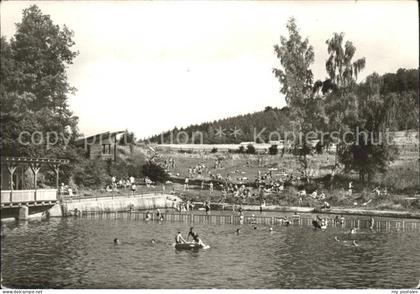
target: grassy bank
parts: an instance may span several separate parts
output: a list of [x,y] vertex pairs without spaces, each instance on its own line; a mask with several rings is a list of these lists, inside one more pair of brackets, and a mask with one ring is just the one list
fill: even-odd
[[[414,149],[401,152],[400,158],[391,164],[386,174],[377,174],[371,183],[363,183],[358,181],[358,175],[354,173],[337,175],[331,182],[330,176],[335,160],[335,156],[331,154],[314,155],[309,158],[311,167],[314,171],[314,177],[309,186],[299,182],[288,185],[283,193],[265,193],[263,197],[266,205],[295,206],[308,207],[320,207],[324,202],[307,196],[300,201],[297,195],[298,190],[306,188],[309,193],[316,189],[325,193],[327,202],[334,207],[372,209],[384,210],[388,209],[395,210],[409,210],[414,211],[420,209],[420,202],[419,198],[420,188],[419,155]],[[223,178],[229,174],[233,183],[239,185],[243,183],[251,188],[254,184],[254,179],[258,176],[259,170],[262,174],[273,169],[273,179],[280,178],[285,173],[299,177],[299,167],[295,157],[289,154],[272,156],[268,155],[261,156],[244,154],[219,153],[202,155],[198,154],[184,154],[177,152],[168,152],[161,154],[163,159],[174,158],[176,163],[175,168],[171,170],[173,185],[168,186],[167,189],[174,190],[185,200],[218,202],[223,200],[219,184],[224,181],[216,181],[211,179],[208,173],[190,178],[190,188],[187,192],[183,190],[184,179],[188,174],[188,168],[193,167],[201,163],[211,170],[212,175],[220,174]],[[242,199],[228,195],[224,200],[225,203],[259,205],[260,201],[258,196]],[[372,189],[379,186],[382,190],[386,187],[388,196],[376,196]],[[350,196],[347,190],[349,181],[353,182],[354,192]],[[214,168],[215,160],[222,158],[222,167]],[[208,186],[211,180],[214,184],[214,192],[210,193]],[[201,190],[201,181],[205,182],[205,189]],[[254,188],[253,195],[258,192]],[[247,178],[243,181],[237,179]]]
[[[305,196],[300,200],[297,194],[299,190],[304,189],[309,193],[316,189],[325,193],[327,202],[333,207],[404,211],[415,211],[420,209],[420,202],[419,198],[420,188],[419,156],[415,149],[404,149],[400,154],[400,158],[391,164],[386,174],[377,174],[371,183],[363,183],[358,181],[358,175],[354,173],[346,174],[339,174],[331,180],[331,170],[335,162],[335,156],[331,154],[322,154],[309,157],[310,168],[314,170],[314,175],[309,185],[298,181],[286,183],[284,192],[264,193],[263,200],[266,205],[285,206],[292,206],[316,208],[321,207],[324,201]],[[172,151],[166,151],[159,154],[161,163],[170,158],[175,160],[175,167],[170,169],[171,183],[165,185],[165,192],[176,194],[184,200],[190,200],[199,202],[208,201],[212,203],[223,202],[233,204],[239,204],[260,205],[260,199],[254,180],[258,177],[259,173],[264,174],[271,169],[273,180],[280,179],[286,174],[299,177],[299,166],[295,157],[289,154],[282,155],[259,155],[224,153],[209,153],[205,154],[191,153],[183,153]],[[239,186],[243,184],[251,189],[251,196],[244,199],[229,194],[223,199],[221,185],[229,174],[231,182]],[[78,196],[94,197],[102,195],[132,195],[129,189],[110,192],[102,190],[84,189],[78,191]],[[189,187],[188,191],[184,191],[184,180],[189,174],[187,170],[200,164],[204,164],[206,168],[201,175],[195,174],[190,176]],[[164,191],[162,184],[148,188],[138,182],[137,193],[142,194]],[[382,191],[386,186],[388,192],[388,196],[377,196],[372,190],[379,185]],[[351,180],[355,191],[351,195],[348,194],[348,185]],[[214,186],[214,191],[210,193],[209,188],[210,181]],[[223,178],[219,180],[213,179],[215,175],[219,175]],[[214,167],[217,160],[221,161],[221,165]],[[204,190],[200,188],[204,181]]]

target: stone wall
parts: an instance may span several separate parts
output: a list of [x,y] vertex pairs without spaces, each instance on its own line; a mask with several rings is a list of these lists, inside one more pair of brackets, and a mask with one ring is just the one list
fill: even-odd
[[134,210],[151,210],[159,208],[172,208],[174,203],[182,200],[176,196],[165,194],[146,194],[144,195],[114,197],[106,197],[85,199],[65,200],[61,205],[57,205],[50,209],[50,217],[54,217],[69,216],[74,214],[75,209],[81,212],[84,211],[110,212],[123,211],[128,211],[130,207]]

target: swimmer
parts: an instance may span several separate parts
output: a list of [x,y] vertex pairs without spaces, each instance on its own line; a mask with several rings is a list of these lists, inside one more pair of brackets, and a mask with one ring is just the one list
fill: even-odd
[[194,242],[197,244],[203,246],[201,247],[206,247],[206,246],[199,237],[198,233],[197,235],[196,233],[194,237]]
[[239,227],[236,231],[236,234],[240,234],[240,229]]
[[271,226],[269,229],[270,232],[273,232],[273,228]]
[[336,240],[334,241],[340,242],[340,241],[336,235],[334,239]]
[[150,214],[148,210],[146,213],[145,220],[148,221],[149,221],[151,217],[150,218]]
[[312,220],[312,224],[315,230],[316,229],[321,229],[321,225],[320,225],[319,221],[315,220]]
[[119,239],[117,238],[115,238],[114,241],[114,245],[121,245],[121,243]]
[[352,234],[356,234],[357,230],[358,229],[354,227],[352,228],[351,229],[349,233]]
[[241,212],[240,219],[240,221],[239,221],[241,225],[244,223],[244,216]]
[[282,220],[282,223],[286,226],[287,226],[291,223],[290,222],[287,216],[284,216]]
[[155,239],[152,239],[151,242],[153,244],[157,243],[156,242]]
[[251,224],[255,224],[256,222],[255,216],[253,213],[251,219]]
[[257,226],[254,226],[254,230],[257,230]]
[[356,247],[359,247],[360,245],[356,243],[356,242],[354,239],[352,244]]

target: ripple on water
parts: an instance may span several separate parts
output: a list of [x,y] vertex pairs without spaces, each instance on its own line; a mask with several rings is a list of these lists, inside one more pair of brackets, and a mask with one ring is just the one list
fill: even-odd
[[[417,264],[420,264],[420,240],[418,231],[361,230],[359,234],[350,236],[345,228],[331,227],[326,232],[316,231],[309,227],[291,226],[287,227],[275,226],[275,231],[270,233],[267,226],[260,225],[256,231],[252,226],[243,225],[239,235],[234,232],[241,226],[194,224],[194,229],[204,241],[212,247],[208,250],[194,251],[177,251],[171,245],[177,229],[186,235],[191,225],[187,223],[146,223],[140,220],[80,219],[68,218],[8,225],[10,230],[2,243],[1,261],[3,278],[6,285],[25,288],[227,288],[405,288],[414,286],[420,274]],[[119,238],[123,243],[119,246],[114,246],[113,238]],[[357,248],[351,245],[353,239],[361,245]],[[336,242],[335,236],[347,242]],[[155,244],[150,243],[152,239],[156,240]]]

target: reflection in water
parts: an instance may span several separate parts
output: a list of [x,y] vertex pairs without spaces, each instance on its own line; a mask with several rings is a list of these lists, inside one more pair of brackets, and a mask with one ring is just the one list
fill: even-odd
[[[7,236],[2,241],[1,265],[4,284],[9,287],[26,288],[409,288],[415,286],[420,276],[420,250],[419,230],[375,229],[362,228],[357,234],[348,234],[349,229],[338,226],[329,228],[325,231],[315,230],[310,226],[275,226],[273,232],[268,231],[270,226],[259,225],[255,231],[252,225],[211,225],[195,222],[194,229],[211,248],[207,250],[191,251],[176,251],[172,245],[175,234],[179,229],[185,237],[191,225],[185,222],[145,222],[140,220],[67,218],[44,221],[7,224]],[[115,237],[121,241],[120,245],[114,246]],[[353,245],[353,240],[357,241],[358,247]],[[235,233],[240,226],[240,234]]]

